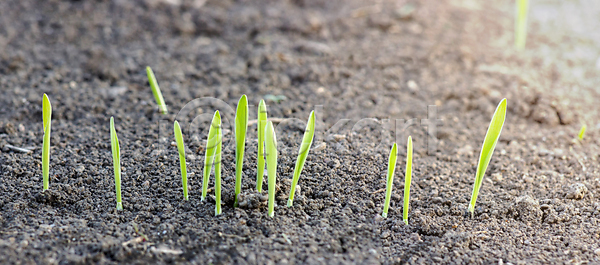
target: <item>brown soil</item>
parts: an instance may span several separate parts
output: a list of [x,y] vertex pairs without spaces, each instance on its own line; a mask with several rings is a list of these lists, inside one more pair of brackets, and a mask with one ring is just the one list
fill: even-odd
[[[513,1],[337,1],[315,0],[271,1],[216,1],[168,0],[60,1],[0,0],[0,254],[3,263],[52,264],[101,263],[297,264],[380,263],[521,264],[600,263],[600,205],[594,197],[600,193],[598,124],[600,74],[598,23],[599,6],[592,1],[576,3],[549,0],[532,2],[527,50],[520,52],[513,50]],[[319,131],[302,175],[294,207],[285,207],[295,158],[305,125],[297,120],[282,122],[277,129],[280,151],[276,216],[269,219],[260,195],[255,192],[256,158],[255,125],[249,127],[243,183],[244,208],[233,208],[234,160],[231,126],[225,136],[229,141],[224,149],[223,215],[214,217],[214,198],[200,203],[201,167],[209,118],[219,104],[188,105],[191,110],[176,114],[193,99],[213,97],[233,107],[242,94],[248,95],[254,120],[257,102],[268,95],[285,95],[284,101],[269,101],[269,117],[306,119],[312,109],[317,109]],[[394,140],[402,151],[409,133],[416,142],[409,226],[401,221],[405,152],[400,152],[389,218],[382,220],[387,155]],[[507,120],[483,184],[473,219],[465,213],[471,193],[480,146],[495,107],[502,98],[508,98]],[[53,104],[50,190],[42,193],[41,166],[42,127],[41,98],[47,92]],[[108,120],[114,115],[123,157],[123,212],[116,212]],[[178,158],[170,126],[176,118],[184,123],[190,179],[190,201],[182,201]],[[172,114],[159,116],[143,68],[152,65]],[[427,146],[427,128],[420,120],[428,118],[428,105],[434,105],[440,120],[435,137]],[[574,139],[582,123],[589,126],[583,145]],[[232,123],[233,113],[222,108],[227,125]],[[30,153],[18,152],[14,147],[32,148]]]

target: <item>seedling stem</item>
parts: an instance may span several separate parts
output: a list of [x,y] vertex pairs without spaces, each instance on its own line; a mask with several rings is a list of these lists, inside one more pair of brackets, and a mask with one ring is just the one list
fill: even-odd
[[182,179],[182,184],[183,190],[184,200],[189,200],[188,193],[188,186],[187,171],[185,155],[185,148],[182,134],[180,126],[177,120],[174,123],[174,133],[177,145],[179,155],[180,163],[180,168]]
[[111,147],[113,159],[113,164],[115,179],[116,198],[117,204],[117,211],[123,211],[121,196],[121,176],[120,149],[119,142],[114,125],[114,118],[111,116],[110,123]]
[[44,132],[43,137],[42,160],[43,185],[43,192],[49,188],[49,171],[50,149],[50,143],[51,125],[52,107],[48,97],[45,93],[43,96],[42,108],[43,112],[43,128]]

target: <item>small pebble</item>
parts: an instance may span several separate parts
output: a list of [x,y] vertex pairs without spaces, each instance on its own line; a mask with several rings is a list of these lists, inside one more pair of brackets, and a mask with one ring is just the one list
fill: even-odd
[[20,246],[24,248],[28,246],[29,244],[30,243],[26,240],[22,240],[20,243]]
[[320,144],[316,146],[313,150],[314,152],[318,152],[324,150],[326,148],[326,144],[324,143],[320,143]]
[[413,241],[417,241],[418,242],[422,241],[422,240],[419,234],[417,233],[413,233],[410,235],[410,239]]
[[407,83],[408,88],[412,91],[414,92],[418,90],[419,88],[417,84],[414,80],[409,80]]
[[495,173],[493,174],[492,175],[492,180],[495,182],[501,182],[503,179],[502,173]]
[[84,172],[83,171],[85,170],[85,168],[83,165],[79,165],[79,166],[75,168],[75,171],[80,174]]
[[574,199],[578,200],[583,198],[587,192],[588,191],[587,187],[583,184],[579,183],[577,183],[570,185],[567,189],[565,197],[568,199]]
[[390,232],[388,231],[386,231],[382,233],[381,236],[382,239],[386,239],[386,238],[390,237]]
[[536,223],[540,223],[543,213],[540,208],[539,201],[528,195],[517,198],[515,203],[512,207],[512,211],[516,216],[519,219],[525,222]]

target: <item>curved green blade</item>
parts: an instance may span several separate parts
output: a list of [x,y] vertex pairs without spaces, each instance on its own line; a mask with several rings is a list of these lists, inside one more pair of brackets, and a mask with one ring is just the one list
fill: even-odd
[[236,169],[235,192],[234,207],[238,207],[238,195],[240,194],[242,181],[241,181],[243,165],[244,152],[246,139],[246,135],[248,120],[248,103],[246,95],[243,95],[239,100],[236,112],[235,123],[235,129],[236,151]]
[[266,127],[265,136],[266,158],[268,178],[268,216],[273,218],[274,214],[274,208],[275,190],[276,182],[277,160],[278,155],[277,150],[277,142],[273,124],[270,120]]
[[212,120],[207,139],[207,145],[205,153],[205,158],[203,176],[202,192],[201,201],[205,200],[207,193],[210,172],[212,168],[212,164],[214,160],[218,145],[221,139],[219,137],[219,132],[221,128],[221,119],[219,111],[217,110],[214,115]]
[[582,126],[578,134],[578,138],[580,141],[584,141],[583,140],[587,126],[586,125],[582,125]]
[[158,105],[159,109],[162,114],[168,114],[167,106],[166,105],[162,94],[160,88],[158,84],[155,76],[152,70],[148,65],[146,68],[147,75],[155,100]]
[[385,218],[387,217],[390,203],[393,185],[393,181],[397,159],[397,145],[398,144],[394,143],[391,149],[388,161],[387,181],[386,188],[386,193],[383,212],[381,217]]
[[305,163],[314,137],[315,129],[315,115],[314,111],[311,111],[307,125],[299,151],[295,166],[293,178],[287,205],[289,207],[293,206],[293,201],[297,184],[301,173]]
[[475,182],[471,199],[468,210],[473,215],[477,198],[482,182],[483,176],[484,176],[492,156],[502,130],[505,120],[507,104],[506,99],[503,99],[499,104],[493,116],[489,126],[482,146],[477,169]]
[[259,193],[262,192],[263,177],[264,175],[265,163],[264,148],[265,130],[267,123],[267,110],[266,105],[264,100],[259,101],[258,109],[257,132],[258,141],[257,168],[257,190]]
[[180,126],[177,120],[174,123],[174,134],[177,145],[180,161],[180,168],[182,179],[182,184],[184,196],[184,200],[189,200],[188,193],[188,186],[187,171],[185,155],[185,148],[182,134]]
[[217,142],[217,146],[215,152],[215,171],[214,169],[215,175],[215,216],[222,214],[221,205],[221,175],[222,153],[222,131],[219,126],[217,134],[218,139]]
[[121,191],[121,176],[120,149],[119,142],[114,125],[114,118],[111,116],[110,123],[111,148],[113,159],[113,164],[115,179],[115,185],[117,205],[117,210],[123,210],[122,204]]

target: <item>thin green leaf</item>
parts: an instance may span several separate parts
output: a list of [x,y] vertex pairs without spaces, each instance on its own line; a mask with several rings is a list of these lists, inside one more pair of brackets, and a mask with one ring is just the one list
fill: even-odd
[[583,141],[583,140],[587,126],[585,125],[583,125],[580,130],[578,136],[579,140],[582,141]]
[[162,94],[160,88],[158,84],[155,76],[152,70],[148,65],[146,68],[147,75],[155,100],[158,105],[159,109],[162,114],[168,114],[167,106],[166,105]]
[[189,199],[188,194],[188,186],[187,171],[185,155],[185,148],[182,134],[180,126],[177,120],[174,123],[174,134],[177,145],[179,155],[180,163],[180,168],[182,179],[182,183],[184,198],[186,201]]
[[264,137],[265,130],[267,123],[267,109],[264,100],[260,100],[258,107],[257,134],[258,138],[257,171],[257,190],[259,193],[262,192],[262,188],[265,165],[264,148],[264,143],[265,135]]
[[221,139],[219,137],[219,132],[221,128],[221,119],[218,109],[214,115],[212,120],[207,139],[207,145],[205,153],[205,158],[203,176],[203,181],[201,201],[205,200],[207,193],[209,178],[212,167],[212,164],[214,160],[218,145]]
[[412,174],[412,163],[413,149],[413,145],[411,136],[409,136],[407,142],[407,157],[406,162],[405,181],[404,190],[403,213],[403,220],[406,225],[408,225],[408,212],[409,208],[410,190]]
[[476,175],[476,179],[474,184],[473,191],[469,207],[468,209],[473,217],[477,197],[482,183],[483,176],[484,176],[492,156],[496,145],[502,130],[506,114],[506,99],[503,99],[498,106],[493,116],[489,126],[482,146],[479,160]]
[[221,205],[221,175],[222,153],[222,131],[219,126],[217,134],[218,139],[215,154],[215,199],[216,203],[215,208],[215,216],[222,214]]
[[276,183],[277,159],[278,155],[277,150],[277,142],[273,124],[270,120],[266,127],[265,136],[266,158],[268,177],[268,217],[274,217],[274,211],[275,189]]
[[391,149],[388,161],[387,181],[386,188],[386,193],[383,212],[382,215],[383,218],[387,218],[390,203],[393,186],[393,181],[397,159],[397,145],[398,144],[394,143]]
[[515,46],[518,50],[522,50],[525,48],[527,33],[527,20],[528,12],[529,0],[516,0],[515,33]]
[[51,121],[52,111],[52,107],[48,97],[46,94],[44,94],[42,104],[43,116],[43,128],[44,132],[43,139],[42,158],[43,188],[43,192],[49,188],[49,170],[50,148]]
[[116,198],[117,204],[117,210],[123,210],[122,204],[121,191],[121,176],[120,149],[119,142],[114,125],[114,118],[111,116],[110,123],[111,147],[113,159],[113,164],[115,179]]
[[289,207],[293,206],[293,201],[297,184],[311,146],[314,137],[315,127],[315,115],[314,111],[311,111],[307,125],[299,151],[295,166],[293,178],[287,205]]
[[246,135],[248,120],[248,103],[246,95],[243,95],[239,100],[236,112],[235,123],[235,129],[236,151],[236,172],[235,191],[234,206],[237,207],[238,205],[238,195],[240,194],[242,181],[241,182],[243,164],[244,152],[246,139]]

